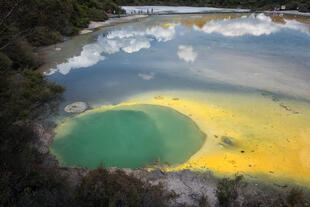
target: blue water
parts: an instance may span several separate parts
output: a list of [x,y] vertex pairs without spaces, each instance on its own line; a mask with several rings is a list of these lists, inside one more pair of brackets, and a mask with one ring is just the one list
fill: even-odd
[[182,15],[154,16],[132,23],[105,29],[94,34],[93,41],[86,45],[81,45],[82,51],[80,55],[68,58],[65,62],[54,67],[48,79],[56,82],[66,87],[63,105],[76,101],[86,101],[92,106],[107,104],[117,104],[138,93],[161,90],[207,90],[243,93],[252,93],[256,91],[265,90],[291,97],[309,100],[310,96],[310,21],[302,18],[277,17],[281,22],[263,14],[206,14],[202,15]]

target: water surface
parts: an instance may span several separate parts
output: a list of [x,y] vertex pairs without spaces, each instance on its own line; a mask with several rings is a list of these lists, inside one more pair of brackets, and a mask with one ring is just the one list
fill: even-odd
[[[79,119],[62,111],[65,105],[77,101],[86,101],[93,108],[122,104],[152,104],[172,108],[192,119],[208,137],[200,149],[188,159],[182,159],[184,163],[169,169],[209,169],[219,173],[235,174],[237,172],[245,172],[253,176],[264,175],[276,178],[297,180],[301,184],[310,182],[310,46],[309,19],[285,16],[267,16],[263,14],[205,14],[154,16],[132,23],[104,29],[61,44],[62,50],[49,52],[55,61],[53,66],[47,71],[48,79],[65,86],[66,90],[59,114],[56,119],[60,122],[69,117],[69,121],[65,121],[65,125]],[[234,146],[223,142],[222,137],[229,137]],[[156,135],[156,130],[150,129],[151,133]],[[162,157],[168,156],[165,149]],[[195,138],[187,136],[188,141]],[[87,156],[94,156],[89,152]],[[75,49],[71,52],[68,48]],[[115,128],[121,127],[115,124]]]
[[[300,98],[310,98],[310,88],[309,84],[310,70],[310,49],[309,20],[289,19],[277,17],[269,17],[262,14],[210,14],[206,15],[186,15],[154,16],[133,24],[119,26],[103,30],[92,37],[84,36],[93,43],[82,45],[80,54],[68,58],[51,69],[49,79],[66,86],[66,104],[76,100],[85,100],[92,105],[111,104],[119,103],[131,95],[143,92],[164,89],[180,89],[217,90],[226,91],[235,89],[239,92],[254,89],[260,89]],[[78,46],[78,41],[73,43]]]
[[93,169],[97,167],[101,164],[106,167],[138,168],[156,162],[171,165],[181,164],[185,162],[195,153],[200,149],[205,140],[205,136],[191,120],[185,116],[169,108],[151,105],[135,105],[133,106],[125,106],[113,108],[112,110],[100,110],[88,112],[67,123],[63,129],[59,130],[51,147],[52,152],[56,154],[60,160],[62,165],[69,166],[81,166]]

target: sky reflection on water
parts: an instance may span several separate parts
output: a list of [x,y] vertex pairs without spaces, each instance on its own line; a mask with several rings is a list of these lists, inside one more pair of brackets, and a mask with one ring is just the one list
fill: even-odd
[[251,89],[269,90],[278,93],[309,99],[310,83],[310,49],[309,20],[267,16],[263,14],[206,14],[204,15],[184,15],[154,16],[132,24],[118,26],[103,30],[99,34],[94,42],[84,45],[80,54],[69,58],[64,62],[47,72],[48,78],[66,86],[67,90],[65,94],[66,102],[71,102],[79,98],[94,104],[102,103],[102,97],[98,98],[98,91],[104,92],[104,96],[111,94],[109,99],[103,99],[109,102],[119,101],[124,94],[130,95],[139,92],[161,89],[210,89],[212,84],[218,84],[218,88],[244,87]]
[[294,20],[287,20],[282,24],[277,23],[273,22],[271,18],[263,14],[260,14],[256,16],[252,15],[248,16],[243,16],[237,19],[226,19],[218,21],[212,21],[206,24],[201,28],[195,25],[194,29],[198,31],[202,31],[207,34],[216,33],[220,34],[224,36],[233,37],[248,35],[259,36],[264,35],[268,35],[279,32],[282,30],[287,29],[295,30],[299,32],[309,33],[309,26]]

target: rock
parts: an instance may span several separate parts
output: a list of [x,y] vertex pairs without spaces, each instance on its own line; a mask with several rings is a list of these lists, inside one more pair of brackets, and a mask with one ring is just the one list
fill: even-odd
[[168,191],[172,191],[176,193],[179,197],[173,202],[172,206],[179,206],[185,204],[189,206],[199,206],[199,199],[202,196],[208,196],[208,201],[211,206],[215,206],[216,202],[216,198],[215,194],[216,188],[216,183],[215,179],[211,176],[209,176],[205,173],[201,173],[193,171],[187,170],[168,172],[164,172],[164,173],[160,170],[147,171],[143,170],[136,170],[126,169],[125,172],[145,181],[149,182],[153,185],[162,184]]
[[85,29],[81,31],[80,30],[80,34],[87,34],[92,32],[94,31],[89,29]]
[[61,175],[66,177],[69,185],[72,189],[74,189],[79,185],[82,183],[82,179],[87,175],[89,174],[90,170],[89,170],[85,168],[74,168],[64,167],[62,168],[58,168],[58,170]]
[[49,153],[46,154],[41,156],[44,156],[42,160],[44,161],[42,163],[45,168],[52,168],[54,169],[59,167],[59,163],[55,155],[53,155]]
[[233,144],[232,138],[231,137],[223,136],[221,138],[222,142],[223,142],[228,145],[232,146]]
[[159,100],[163,100],[164,98],[160,96],[155,96],[154,99]]
[[88,106],[87,103],[83,102],[77,102],[70,104],[65,107],[64,110],[69,113],[81,113],[87,110]]
[[37,135],[38,136],[38,140],[34,143],[36,144],[34,145],[41,154],[47,154],[49,151],[49,145],[51,144],[53,137],[53,132],[46,129],[46,127],[40,122],[35,122],[33,126],[34,131]]

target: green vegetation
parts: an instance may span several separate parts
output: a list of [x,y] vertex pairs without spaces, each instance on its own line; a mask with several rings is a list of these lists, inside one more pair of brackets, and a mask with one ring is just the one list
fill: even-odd
[[63,90],[63,88],[52,83],[48,83],[41,74],[30,70],[26,70],[16,71],[11,69],[13,62],[6,56],[0,52],[0,60],[1,70],[0,81],[1,85],[0,90],[0,169],[0,206],[33,206],[39,206],[44,204],[46,199],[53,200],[54,204],[58,202],[62,202],[62,194],[66,187],[55,169],[46,169],[41,166],[42,158],[33,147],[33,142],[36,138],[32,128],[32,122],[36,119],[44,112],[49,112],[53,110],[56,99]]
[[305,193],[300,189],[295,187],[285,190],[284,189],[278,190],[280,189],[275,190],[272,186],[269,185],[259,184],[251,182],[247,183],[242,175],[235,175],[235,178],[224,178],[219,180],[217,186],[216,192],[217,202],[217,206],[222,207],[242,206],[247,207],[273,206],[282,207],[299,207],[308,206],[309,196],[306,198]]
[[216,193],[216,198],[217,196],[219,206],[226,207],[230,206],[231,204],[232,203],[238,198],[240,189],[246,186],[246,184],[243,179],[243,176],[241,175],[236,175],[234,179],[226,178],[223,179],[218,183]]
[[87,206],[116,206],[149,207],[163,207],[168,206],[170,200],[177,196],[173,193],[165,191],[162,185],[154,185],[154,186],[147,182],[144,182],[132,176],[127,175],[123,171],[117,170],[113,173],[103,168],[99,167],[98,169],[94,170],[88,175],[84,178],[81,185],[77,189],[77,199],[80,205]]
[[39,46],[53,44],[63,40],[63,35],[66,36],[77,34],[80,28],[87,27],[90,20],[97,21],[103,21],[108,19],[106,12],[110,10],[119,13],[124,12],[116,4],[108,0],[26,0],[15,0],[13,1],[5,1],[1,3],[0,26],[0,49],[2,50],[9,45],[14,44],[15,40],[19,38],[25,39],[33,46]]
[[34,70],[41,64],[35,53],[34,46],[48,45],[63,40],[63,35],[71,35],[76,33],[80,27],[87,26],[89,20],[103,20],[107,19],[105,12],[101,11],[103,3],[94,4],[87,6],[88,1],[68,0],[8,0],[1,1],[0,24],[0,206],[70,206],[68,202],[70,198],[64,197],[67,190],[67,185],[64,178],[60,176],[56,169],[45,169],[42,164],[42,157],[33,146],[37,138],[33,130],[33,122],[54,111],[58,100],[64,89],[54,83],[48,82],[43,75]]
[[287,196],[286,200],[287,204],[287,206],[291,207],[296,206],[296,207],[303,206],[305,202],[304,195],[302,190],[297,188],[295,188],[291,189],[291,190]]
[[120,5],[152,5],[175,6],[197,6],[201,7],[204,6],[214,7],[229,8],[240,8],[256,10],[265,10],[274,9],[274,7],[279,7],[282,5],[287,5],[287,9],[296,10],[303,12],[310,12],[310,0],[116,0],[116,3]]

